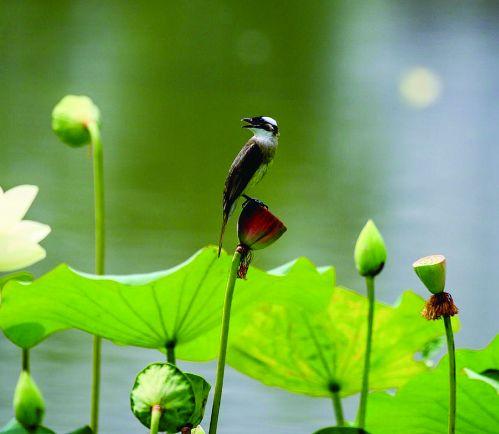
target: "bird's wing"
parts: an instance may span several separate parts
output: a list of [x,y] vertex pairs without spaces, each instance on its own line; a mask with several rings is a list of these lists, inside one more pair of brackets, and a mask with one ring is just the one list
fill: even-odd
[[231,167],[225,183],[225,187],[223,195],[223,206],[224,214],[229,215],[234,203],[244,191],[254,175],[264,162],[264,155],[258,144],[251,140],[240,150]]

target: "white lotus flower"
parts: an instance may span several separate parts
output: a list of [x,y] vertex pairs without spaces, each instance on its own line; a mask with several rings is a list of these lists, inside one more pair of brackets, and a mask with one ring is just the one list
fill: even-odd
[[31,185],[22,185],[13,188],[5,192],[0,188],[0,272],[12,271],[28,266],[46,257],[46,251],[38,243],[42,240],[49,234],[51,230],[49,226],[38,222],[22,219],[25,215],[35,198],[38,192],[38,187]]

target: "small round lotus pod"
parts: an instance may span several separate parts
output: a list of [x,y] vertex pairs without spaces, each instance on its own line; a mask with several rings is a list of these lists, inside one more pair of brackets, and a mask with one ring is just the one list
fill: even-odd
[[431,255],[419,259],[413,263],[413,268],[421,281],[431,293],[436,294],[443,292],[445,288],[446,272],[446,258],[442,255]]
[[369,220],[359,234],[355,247],[354,256],[356,267],[360,275],[373,277],[381,272],[385,264],[387,257],[386,247],[383,239],[379,231],[373,221]]
[[89,125],[95,123],[100,124],[100,113],[98,108],[89,97],[85,96],[67,95],[54,107],[52,114],[52,128],[61,141],[73,147],[80,147],[91,143],[91,137],[89,129]]
[[29,430],[33,429],[40,425],[43,419],[45,411],[45,406],[43,397],[35,382],[27,371],[22,371],[19,378],[14,394],[13,405],[15,417],[19,423]]
[[189,425],[192,416],[195,412],[196,404],[195,394],[191,382],[187,376],[174,365],[167,363],[152,363],[138,374],[130,395],[132,411],[142,424],[150,429],[151,424],[152,408],[160,410],[159,432],[178,432],[184,427]]

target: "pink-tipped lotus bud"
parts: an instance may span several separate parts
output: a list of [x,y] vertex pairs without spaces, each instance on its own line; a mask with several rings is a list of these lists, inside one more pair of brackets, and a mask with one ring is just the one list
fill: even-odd
[[85,96],[67,95],[54,107],[52,114],[52,128],[61,141],[73,147],[78,147],[90,144],[91,140],[90,133],[88,126],[92,123],[100,124],[100,113],[98,108],[89,97]]

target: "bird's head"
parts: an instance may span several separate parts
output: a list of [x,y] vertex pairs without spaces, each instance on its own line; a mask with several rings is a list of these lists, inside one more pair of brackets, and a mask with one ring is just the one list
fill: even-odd
[[265,116],[254,116],[256,117],[244,118],[241,120],[247,124],[241,126],[250,130],[257,136],[267,136],[265,137],[277,136],[279,133],[277,122],[273,118]]

